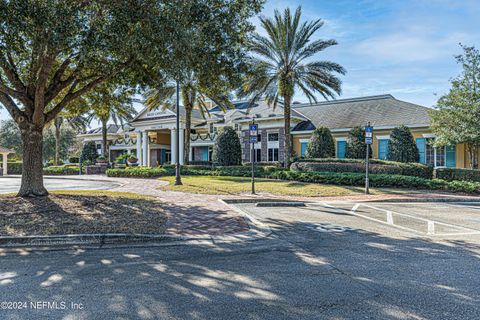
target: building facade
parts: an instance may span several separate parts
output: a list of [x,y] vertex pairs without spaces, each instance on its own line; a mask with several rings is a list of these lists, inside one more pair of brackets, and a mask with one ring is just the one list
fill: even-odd
[[[468,159],[465,147],[460,145],[435,148],[432,143],[436,137],[430,130],[429,108],[399,100],[390,95],[381,95],[348,99],[342,99],[312,104],[293,104],[291,114],[291,131],[294,155],[298,157],[304,156],[306,148],[313,131],[319,127],[329,127],[335,140],[337,158],[345,158],[348,141],[348,131],[355,126],[364,126],[369,122],[374,127],[373,149],[373,158],[386,159],[391,130],[396,127],[403,125],[410,127],[420,153],[420,162],[437,167],[468,167]],[[214,106],[204,118],[197,110],[192,113],[192,128],[190,143],[189,161],[198,162],[207,162],[212,160],[212,149],[219,132],[227,126],[234,128],[238,134],[242,145],[242,162],[251,162],[251,146],[249,142],[248,126],[254,119],[259,127],[258,143],[254,144],[254,157],[257,162],[283,162],[285,153],[283,148],[285,137],[282,105],[270,106],[263,100],[251,105],[247,102],[235,102],[233,108],[224,112]],[[151,111],[144,109],[130,122],[128,131],[111,133],[110,151],[119,154],[127,152],[136,154],[142,166],[154,166],[176,162],[176,115],[175,110],[163,110]],[[180,164],[184,163],[184,139],[188,138],[185,132],[185,111],[181,106],[179,131],[180,139]],[[86,140],[97,138],[93,132],[79,137]]]

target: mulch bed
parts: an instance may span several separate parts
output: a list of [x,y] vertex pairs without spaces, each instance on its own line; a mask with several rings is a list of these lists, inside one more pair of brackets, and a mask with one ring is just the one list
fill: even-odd
[[159,234],[164,233],[167,218],[161,202],[154,199],[144,198],[130,198],[126,196],[102,196],[53,194],[48,197],[32,198],[0,197],[0,236],[54,235],[62,234],[123,233]]

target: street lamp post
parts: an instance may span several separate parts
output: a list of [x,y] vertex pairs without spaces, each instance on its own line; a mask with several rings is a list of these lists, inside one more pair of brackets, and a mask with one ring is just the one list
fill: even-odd
[[176,134],[175,138],[176,148],[175,153],[176,151],[176,162],[175,166],[176,176],[174,185],[182,185],[181,177],[180,172],[180,137],[179,139],[180,131],[180,117],[179,92],[180,88],[179,87],[179,83],[177,79],[176,84]]
[[249,141],[251,144],[251,194],[255,194],[255,149],[254,144],[259,141],[258,140],[258,124],[255,123],[255,117],[254,119],[253,117],[252,122],[249,126]]

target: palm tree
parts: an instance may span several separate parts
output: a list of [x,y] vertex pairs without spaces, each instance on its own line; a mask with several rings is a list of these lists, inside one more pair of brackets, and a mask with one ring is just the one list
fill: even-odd
[[341,93],[341,80],[333,73],[346,74],[345,69],[339,64],[328,61],[310,61],[314,55],[327,48],[338,43],[334,40],[311,40],[312,35],[322,27],[324,23],[321,19],[309,22],[300,22],[302,9],[298,7],[293,17],[290,9],[286,9],[283,15],[276,9],[273,19],[260,17],[261,24],[267,35],[254,34],[248,46],[251,53],[247,60],[250,70],[245,77],[245,81],[236,94],[240,97],[249,97],[252,103],[264,96],[267,102],[275,108],[279,102],[283,103],[284,111],[285,146],[285,166],[288,166],[292,152],[292,145],[290,132],[291,106],[293,96],[298,88],[309,99],[310,103],[318,101],[314,93],[318,93],[326,99],[332,98]]
[[61,127],[65,122],[78,132],[86,130],[90,121],[88,117],[82,114],[72,113],[65,109],[65,110],[60,113],[54,118],[53,124],[55,127],[55,150],[54,165],[59,165],[60,151]]
[[87,100],[92,110],[90,116],[97,119],[101,123],[102,127],[103,156],[109,161],[109,154],[107,137],[108,121],[112,120],[117,125],[120,123],[122,125],[132,119],[136,115],[136,111],[132,103],[132,96],[134,93],[132,89],[118,87],[111,85],[102,85],[89,95]]
[[[185,110],[186,134],[184,138],[184,163],[188,163],[189,159],[190,145],[191,123],[192,113],[194,109],[199,110],[202,115],[208,114],[210,106],[207,102],[209,100],[213,101],[218,105],[221,110],[225,111],[227,107],[232,107],[227,93],[223,94],[212,94],[213,91],[200,85],[195,76],[195,72],[187,72],[182,78],[179,84],[182,99]],[[161,77],[156,87],[149,89],[146,93],[146,106],[149,110],[160,109],[174,109],[176,104],[176,83],[170,81],[165,77]]]

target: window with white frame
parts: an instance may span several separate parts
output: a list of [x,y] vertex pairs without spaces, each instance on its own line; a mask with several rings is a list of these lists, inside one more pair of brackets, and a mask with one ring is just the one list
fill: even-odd
[[270,162],[279,161],[278,155],[279,153],[279,149],[277,148],[269,148],[268,151],[268,161]]
[[271,142],[278,142],[279,140],[279,134],[277,133],[268,133],[268,141]]
[[447,164],[445,164],[446,156],[446,148],[445,146],[439,147],[434,147],[435,138],[427,138],[426,140],[425,151],[425,157],[426,163],[435,167],[443,167]]

